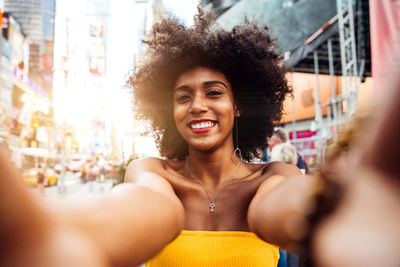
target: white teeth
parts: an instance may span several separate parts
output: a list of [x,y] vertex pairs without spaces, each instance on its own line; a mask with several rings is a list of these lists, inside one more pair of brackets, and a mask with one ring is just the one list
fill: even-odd
[[213,122],[207,121],[209,122],[194,123],[190,125],[191,128],[196,129],[209,128],[213,126],[214,124],[214,122]]

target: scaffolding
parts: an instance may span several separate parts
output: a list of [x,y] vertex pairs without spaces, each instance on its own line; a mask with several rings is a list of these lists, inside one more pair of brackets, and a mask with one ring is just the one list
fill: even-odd
[[[311,123],[310,129],[316,132],[316,135],[305,138],[296,138],[296,122],[292,122],[293,139],[291,141],[296,147],[302,156],[313,157],[314,160],[310,167],[317,166],[323,162],[327,141],[332,138],[336,141],[339,127],[350,120],[357,112],[358,108],[358,96],[360,84],[360,76],[362,76],[364,68],[364,60],[360,60],[360,73],[358,73],[358,63],[356,51],[356,45],[353,8],[355,4],[355,0],[337,0],[337,15],[333,18],[306,41],[305,44],[313,41],[327,27],[337,20],[340,46],[342,90],[341,94],[336,94],[332,46],[333,41],[331,37],[327,38],[326,44],[329,66],[329,72],[331,83],[331,97],[325,102],[321,103],[320,99],[319,68],[319,57],[317,49],[313,50],[315,81],[315,115],[314,119]],[[327,107],[327,113],[325,117],[322,114],[322,107]]]
[[343,93],[342,93],[344,104],[343,108],[347,118],[351,117],[358,110],[358,93],[360,80],[358,76],[356,50],[353,5],[353,0],[337,0],[337,4],[339,28],[339,32],[341,51],[342,75],[342,83]]

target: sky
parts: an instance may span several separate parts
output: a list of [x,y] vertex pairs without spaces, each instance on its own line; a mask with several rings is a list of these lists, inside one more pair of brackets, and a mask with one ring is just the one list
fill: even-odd
[[167,10],[172,11],[172,13],[176,15],[179,18],[183,19],[187,25],[191,25],[193,22],[193,17],[197,12],[197,6],[199,2],[198,0],[163,0],[165,6]]

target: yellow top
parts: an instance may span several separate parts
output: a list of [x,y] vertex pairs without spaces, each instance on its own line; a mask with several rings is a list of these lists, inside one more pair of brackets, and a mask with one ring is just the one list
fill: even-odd
[[267,243],[258,238],[254,233],[238,231],[193,231],[183,230],[179,236],[158,254],[146,263],[146,267],[221,267],[244,266],[251,266],[276,267],[279,259],[279,252],[277,246]]

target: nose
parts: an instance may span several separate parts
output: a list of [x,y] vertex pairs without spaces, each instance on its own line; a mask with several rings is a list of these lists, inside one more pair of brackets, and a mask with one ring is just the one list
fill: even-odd
[[194,96],[193,101],[192,99],[192,104],[190,108],[189,112],[193,114],[206,112],[208,109],[207,103],[206,103],[205,99],[201,96]]

